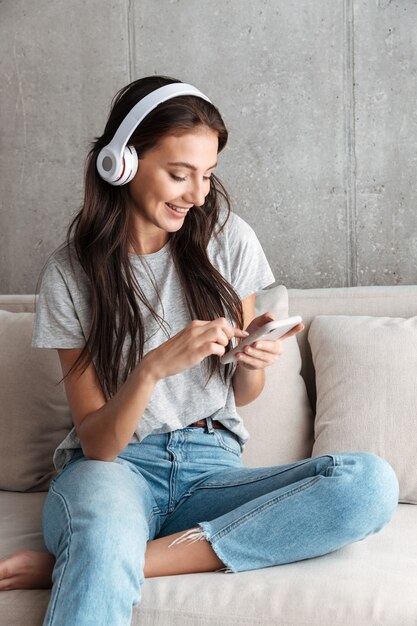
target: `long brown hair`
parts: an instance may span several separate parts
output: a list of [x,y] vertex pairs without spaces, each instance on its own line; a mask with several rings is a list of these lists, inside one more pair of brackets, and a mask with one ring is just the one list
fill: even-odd
[[[93,141],[86,160],[84,200],[79,211],[69,225],[63,247],[69,250],[71,244],[88,279],[91,290],[91,324],[87,342],[68,374],[78,367],[84,372],[93,359],[104,393],[110,397],[117,391],[124,341],[129,334],[129,350],[121,379],[123,383],[143,356],[144,336],[144,325],[137,298],[146,306],[162,329],[164,321],[151,307],[133,273],[128,253],[132,235],[129,211],[129,185],[113,186],[101,179],[96,168],[96,158],[101,149],[109,143],[121,122],[137,102],[149,93],[161,86],[180,81],[166,76],[149,76],[135,81],[118,91],[114,97],[104,133]],[[223,229],[232,211],[230,197],[219,179],[212,173],[209,192],[202,207],[194,206],[178,231],[170,234],[169,246],[185,296],[191,319],[212,320],[227,315],[238,327],[243,328],[243,312],[241,302],[234,289],[212,264],[207,253],[207,246],[217,225],[219,234]],[[135,146],[139,160],[166,135],[186,132],[199,126],[204,126],[218,132],[218,153],[226,146],[228,132],[217,107],[197,96],[179,96],[160,104],[143,120],[130,137],[128,144]],[[211,355],[208,359],[209,381],[216,370],[221,374],[221,366],[218,355]],[[227,210],[226,219],[219,225],[222,198]],[[230,375],[233,366],[224,366],[224,383]]]

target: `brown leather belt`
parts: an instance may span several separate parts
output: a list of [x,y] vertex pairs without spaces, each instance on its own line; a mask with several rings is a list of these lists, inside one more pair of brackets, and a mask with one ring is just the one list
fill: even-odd
[[[206,425],[206,419],[202,419],[200,420],[188,425],[188,427],[205,427]],[[213,428],[217,428],[226,429],[226,428],[223,424],[216,420],[212,420],[212,424]]]

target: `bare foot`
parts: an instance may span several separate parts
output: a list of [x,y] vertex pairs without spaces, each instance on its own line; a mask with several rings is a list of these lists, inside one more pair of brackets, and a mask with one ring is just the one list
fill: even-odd
[[47,552],[24,550],[16,553],[4,559],[0,559],[0,590],[52,588],[52,573],[55,562],[55,557]]
[[[171,535],[149,541],[146,548],[144,572],[144,578],[196,572],[217,571],[223,571],[217,568],[225,565],[215,553],[207,541],[192,541],[193,546],[190,551],[190,543],[179,542],[172,554],[166,549],[184,534],[183,530]],[[0,590],[27,589],[52,589],[52,574],[55,563],[55,557],[47,552],[24,550],[15,553],[4,559],[0,559]],[[197,529],[190,529],[186,534]]]

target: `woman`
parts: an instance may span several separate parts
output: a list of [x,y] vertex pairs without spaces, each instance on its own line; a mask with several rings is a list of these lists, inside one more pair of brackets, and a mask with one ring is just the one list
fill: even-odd
[[266,468],[245,468],[240,456],[249,435],[235,408],[252,402],[263,390],[265,369],[282,354],[283,340],[305,328],[301,324],[280,339],[259,341],[239,355],[237,364],[221,366],[219,357],[243,337],[274,317],[269,311],[255,318],[255,293],[275,280],[253,228],[232,212],[228,194],[214,173],[218,155],[226,144],[228,134],[217,108],[198,90],[170,77],[154,76],[135,81],[117,93],[103,135],[94,141],[87,160],[84,204],[68,229],[65,245],[53,253],[43,274],[31,345],[58,349],[74,428],[56,450],[53,459],[58,473],[50,485],[42,516],[46,553],[24,551],[11,556],[0,563],[0,589],[51,587],[52,591],[44,624],[130,624],[133,606],[141,601],[141,587],[146,577],[208,571],[240,572],[323,555],[380,530],[390,519],[398,503],[398,481],[388,462],[367,452],[331,454]]

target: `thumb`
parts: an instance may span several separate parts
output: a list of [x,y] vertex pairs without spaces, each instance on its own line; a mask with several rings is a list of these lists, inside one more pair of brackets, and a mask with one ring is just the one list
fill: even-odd
[[264,325],[264,324],[273,320],[275,320],[275,315],[271,312],[267,312],[256,318],[256,327],[259,328]]

